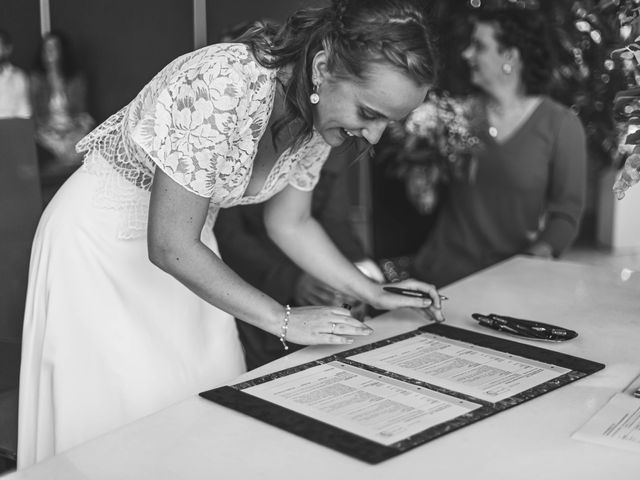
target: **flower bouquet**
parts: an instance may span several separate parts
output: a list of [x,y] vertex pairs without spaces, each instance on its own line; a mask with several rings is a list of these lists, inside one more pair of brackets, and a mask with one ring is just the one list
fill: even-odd
[[404,180],[409,199],[421,214],[432,213],[437,204],[441,186],[454,180],[472,181],[475,173],[475,158],[474,151],[480,142],[475,133],[477,127],[471,119],[480,117],[474,115],[476,106],[466,99],[457,99],[444,92],[431,91],[425,101],[411,113],[404,124],[395,124],[389,132],[392,140],[401,147],[395,152],[390,161],[391,174]]

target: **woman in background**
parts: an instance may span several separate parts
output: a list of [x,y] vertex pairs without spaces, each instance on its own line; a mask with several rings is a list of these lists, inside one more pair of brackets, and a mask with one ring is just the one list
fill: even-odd
[[528,254],[546,258],[557,257],[571,244],[577,233],[585,201],[586,177],[586,146],[584,130],[577,116],[545,95],[552,73],[552,57],[545,19],[538,10],[515,8],[482,11],[474,18],[471,42],[462,54],[469,66],[473,85],[478,88],[477,101],[487,120],[481,135],[484,147],[478,157],[475,180],[471,182],[455,181],[450,185],[435,225],[413,261],[413,272],[416,277],[441,287],[516,254]]
[[11,60],[13,52],[13,41],[10,35],[7,31],[0,29],[0,119],[9,118],[28,118],[32,115],[29,94],[29,81],[27,76],[24,71],[13,64]]
[[77,167],[81,164],[83,155],[75,150],[76,143],[86,135],[94,125],[94,121],[87,111],[87,84],[84,75],[77,69],[68,40],[64,35],[58,32],[49,32],[42,37],[31,75],[31,94],[36,130],[36,140],[38,145],[53,157],[45,168],[56,169],[64,169],[70,167]]
[[420,7],[408,0],[335,0],[330,7],[300,10],[291,17],[271,42],[260,28],[252,29],[239,42],[212,45],[179,57],[157,74],[131,103],[109,118],[77,145],[85,155],[85,166],[70,177],[43,213],[34,242],[25,317],[20,385],[18,465],[19,469],[236,377],[245,368],[234,316],[277,336],[286,350],[288,341],[300,344],[351,344],[354,336],[370,334],[371,329],[350,316],[347,308],[320,306],[290,308],[251,286],[220,260],[212,228],[219,208],[267,201],[264,224],[275,243],[303,269],[334,288],[383,310],[404,307],[429,308],[442,321],[438,292],[429,284],[409,279],[402,286],[423,290],[432,298],[414,298],[388,293],[343,257],[310,213],[312,191],[330,148],[358,136],[375,145],[389,122],[404,119],[423,99],[434,76],[430,35]]

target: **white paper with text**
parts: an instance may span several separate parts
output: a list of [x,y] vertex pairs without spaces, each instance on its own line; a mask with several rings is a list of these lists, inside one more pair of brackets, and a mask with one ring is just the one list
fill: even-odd
[[618,393],[584,425],[571,436],[575,439],[623,449],[640,453],[640,399],[632,396],[628,393]]
[[565,374],[571,370],[557,366],[431,334],[423,334],[362,353],[347,357],[352,360],[467,395],[493,403],[513,396]]
[[247,393],[383,445],[390,445],[432,427],[448,421],[477,409],[480,405],[381,375],[337,361],[316,366],[254,386],[242,390]]

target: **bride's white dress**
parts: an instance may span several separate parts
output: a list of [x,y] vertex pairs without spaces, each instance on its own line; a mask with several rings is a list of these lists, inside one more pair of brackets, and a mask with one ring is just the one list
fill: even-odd
[[251,175],[253,157],[273,107],[277,73],[259,65],[244,44],[223,44],[209,46],[176,59],[161,71],[128,106],[117,112],[77,145],[85,154],[85,164],[62,187],[43,213],[33,244],[23,337],[19,409],[18,467],[22,468],[229,380],[244,372],[244,361],[233,318],[204,301],[148,261],[146,229],[150,188],[156,166],[193,193],[210,198],[210,210],[201,238],[217,254],[212,228],[218,208],[264,201],[289,184],[304,190],[312,190],[330,148],[317,133],[299,149],[285,151],[275,164],[259,194],[243,196]]

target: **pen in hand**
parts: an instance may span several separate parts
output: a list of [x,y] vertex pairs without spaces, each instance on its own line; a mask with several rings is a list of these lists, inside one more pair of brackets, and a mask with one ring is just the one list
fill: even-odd
[[[424,292],[417,290],[401,288],[397,287],[387,286],[382,289],[392,293],[400,294],[400,295],[416,297],[423,298],[431,298],[430,295]],[[448,297],[439,294],[440,300],[448,300]]]
[[[422,291],[418,290],[402,288],[399,287],[385,286],[383,290],[393,293],[405,296],[427,299],[431,300],[433,305],[433,300],[430,295]],[[443,315],[441,310],[433,311],[430,310],[431,305],[426,308],[421,309],[426,315],[428,319],[439,323],[445,321],[444,315]],[[440,300],[448,300],[447,296],[439,295]]]

